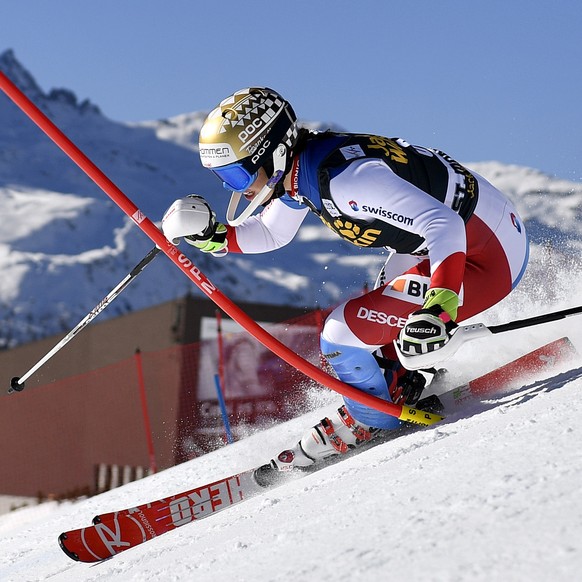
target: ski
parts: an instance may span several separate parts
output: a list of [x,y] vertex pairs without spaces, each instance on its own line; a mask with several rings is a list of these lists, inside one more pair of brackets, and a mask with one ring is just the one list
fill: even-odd
[[254,479],[254,468],[205,485],[188,490],[168,498],[163,498],[140,506],[95,517],[91,526],[62,533],[59,537],[59,543],[64,552],[74,560],[84,562],[97,562],[111,557],[121,552],[188,523],[208,517],[226,508],[239,503],[265,490]]
[[[300,474],[304,471],[280,472],[267,464],[174,495],[131,508],[96,516],[91,526],[64,532],[59,537],[60,546],[67,556],[74,560],[88,563],[102,561],[165,533],[189,523],[203,519],[275,487],[286,481],[292,475]],[[458,410],[469,402],[480,400],[507,389],[512,382],[538,373],[572,357],[576,352],[568,338],[560,338],[464,385],[423,399],[426,405],[436,405],[443,408],[446,414]],[[353,452],[357,453],[387,440],[381,438]],[[309,473],[322,468],[327,463],[321,463],[303,473]],[[403,434],[423,427],[416,425],[406,425],[410,430],[404,429]],[[393,430],[395,439],[402,433]]]
[[576,349],[567,337],[563,337],[528,353],[515,360],[469,382],[437,396],[448,414],[471,402],[482,400],[491,395],[498,394],[508,389],[515,381],[533,376],[553,367],[561,362],[566,361],[576,355]]

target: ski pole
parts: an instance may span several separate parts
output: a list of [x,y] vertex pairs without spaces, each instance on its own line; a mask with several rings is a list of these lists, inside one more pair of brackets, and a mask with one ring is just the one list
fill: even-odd
[[153,247],[147,254],[114,289],[93,308],[72,330],[27,372],[22,377],[12,377],[11,384],[8,393],[24,391],[25,385],[25,381],[68,343],[94,319],[126,288],[161,251],[158,247]]
[[559,311],[524,319],[493,326],[489,326],[489,331],[493,334],[501,333],[505,332],[555,321],[582,313],[582,306],[579,306]]
[[582,314],[582,306],[578,306],[559,311],[492,326],[486,326],[481,323],[461,325],[455,329],[449,341],[440,349],[423,354],[407,355],[402,352],[397,342],[393,341],[399,359],[403,366],[410,370],[418,370],[432,368],[453,356],[461,346],[466,342],[496,334],[560,320],[575,315]]
[[395,404],[359,390],[337,379],[314,365],[286,346],[265,330],[229,299],[194,265],[192,261],[167,239],[154,223],[24,94],[4,73],[0,71],[0,87],[13,102],[75,163],[109,196],[188,278],[222,310],[266,347],[286,362],[313,380],[333,390],[346,397],[405,421],[429,426],[443,419],[440,415],[417,410],[408,406]]

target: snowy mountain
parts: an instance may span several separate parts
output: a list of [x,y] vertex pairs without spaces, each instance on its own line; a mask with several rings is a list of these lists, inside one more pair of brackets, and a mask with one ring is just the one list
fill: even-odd
[[[0,237],[0,347],[7,347],[71,328],[141,260],[152,244],[109,198],[2,93],[0,102],[0,212],[4,219]],[[129,124],[108,119],[88,100],[79,101],[70,89],[53,89],[45,93],[9,49],[0,55],[0,67],[145,214],[156,222],[174,199],[192,192],[203,194],[222,216],[225,211],[229,195],[212,175],[201,167],[197,153],[198,132],[206,113],[187,113],[170,119]],[[292,245],[270,254],[244,257],[230,255],[219,260],[183,248],[197,266],[231,299],[311,307],[332,305],[343,297],[360,292],[364,284],[373,282],[383,260],[382,252],[359,249],[340,240],[312,217]],[[532,169],[490,162],[468,164],[498,185],[515,200],[528,225],[535,245],[558,245],[562,257],[578,253],[582,238],[579,225],[582,185],[552,178]],[[100,317],[110,317],[167,301],[198,290],[162,255]]]

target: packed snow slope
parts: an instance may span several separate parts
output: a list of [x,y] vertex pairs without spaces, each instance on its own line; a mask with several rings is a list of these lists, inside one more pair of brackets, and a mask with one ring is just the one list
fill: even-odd
[[[4,221],[0,234],[0,349],[73,328],[141,259],[153,244],[93,182],[0,91],[0,213]],[[198,134],[206,112],[187,113],[170,119],[131,124],[109,120],[88,100],[80,102],[71,89],[42,90],[11,50],[0,54],[0,67],[151,220],[158,221],[174,199],[192,193],[204,194],[223,220],[229,195],[209,172],[201,167],[197,151]],[[309,218],[291,245],[270,254],[249,256],[230,255],[218,260],[188,248],[182,249],[222,292],[236,302],[243,300],[306,307],[328,307],[372,284],[384,258],[382,250],[361,249],[342,241],[313,217]],[[548,176],[532,169],[489,162],[467,164],[494,182],[514,200],[525,221],[534,246],[549,246],[568,257],[579,255],[582,238],[580,215],[582,185]],[[105,318],[152,306],[199,290],[168,260],[162,255],[99,317]],[[463,152],[448,152],[459,159]]]
[[[328,392],[314,391],[309,412],[285,424],[257,433],[207,455],[101,495],[73,503],[49,503],[0,516],[0,578],[3,582],[64,581],[177,581],[254,582],[388,580],[399,582],[570,582],[578,579],[582,566],[582,426],[582,368],[578,357],[542,378],[529,379],[498,398],[474,404],[439,424],[398,438],[272,490],[197,523],[189,524],[95,566],[73,562],[58,548],[57,537],[63,531],[88,525],[95,514],[123,508],[180,492],[260,464],[296,441],[302,432],[338,403]],[[572,319],[531,330],[510,332],[466,345],[455,361],[453,376],[458,382],[489,369],[547,341],[569,334],[580,351],[582,340],[578,322]],[[579,281],[572,291],[580,292]]]
[[[93,516],[168,496],[259,465],[297,441],[305,429],[340,405],[336,394],[313,387],[310,400],[292,421],[255,433],[217,451],[93,498],[59,504],[51,502],[0,516],[0,578],[1,582],[66,581],[173,581],[308,582],[325,579],[344,582],[360,579],[402,582],[570,582],[578,579],[582,566],[582,363],[579,355],[544,375],[523,380],[498,397],[470,405],[437,425],[398,438],[272,490],[197,523],[191,523],[95,566],[72,562],[59,548],[57,539],[60,532],[89,525]],[[558,321],[497,335],[465,344],[448,365],[450,384],[458,385],[559,337],[567,336],[582,354],[581,315]],[[569,266],[539,259],[540,266],[523,284],[524,291],[513,294],[478,320],[491,324],[569,307],[582,295],[582,281]]]

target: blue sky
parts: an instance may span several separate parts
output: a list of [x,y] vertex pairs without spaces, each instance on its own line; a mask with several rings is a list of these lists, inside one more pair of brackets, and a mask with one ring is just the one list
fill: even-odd
[[415,144],[437,147],[464,162],[494,160],[528,166],[571,180],[582,181],[582,2],[578,0],[438,0],[295,0],[286,3],[273,0],[101,0],[94,2],[78,0],[4,0],[0,25],[0,52],[11,48],[45,91],[55,87],[66,87],[97,104],[108,117],[122,122],[163,118],[191,111],[207,111],[234,90],[254,84],[271,86],[290,100],[301,119],[333,122],[350,131],[400,136]]

